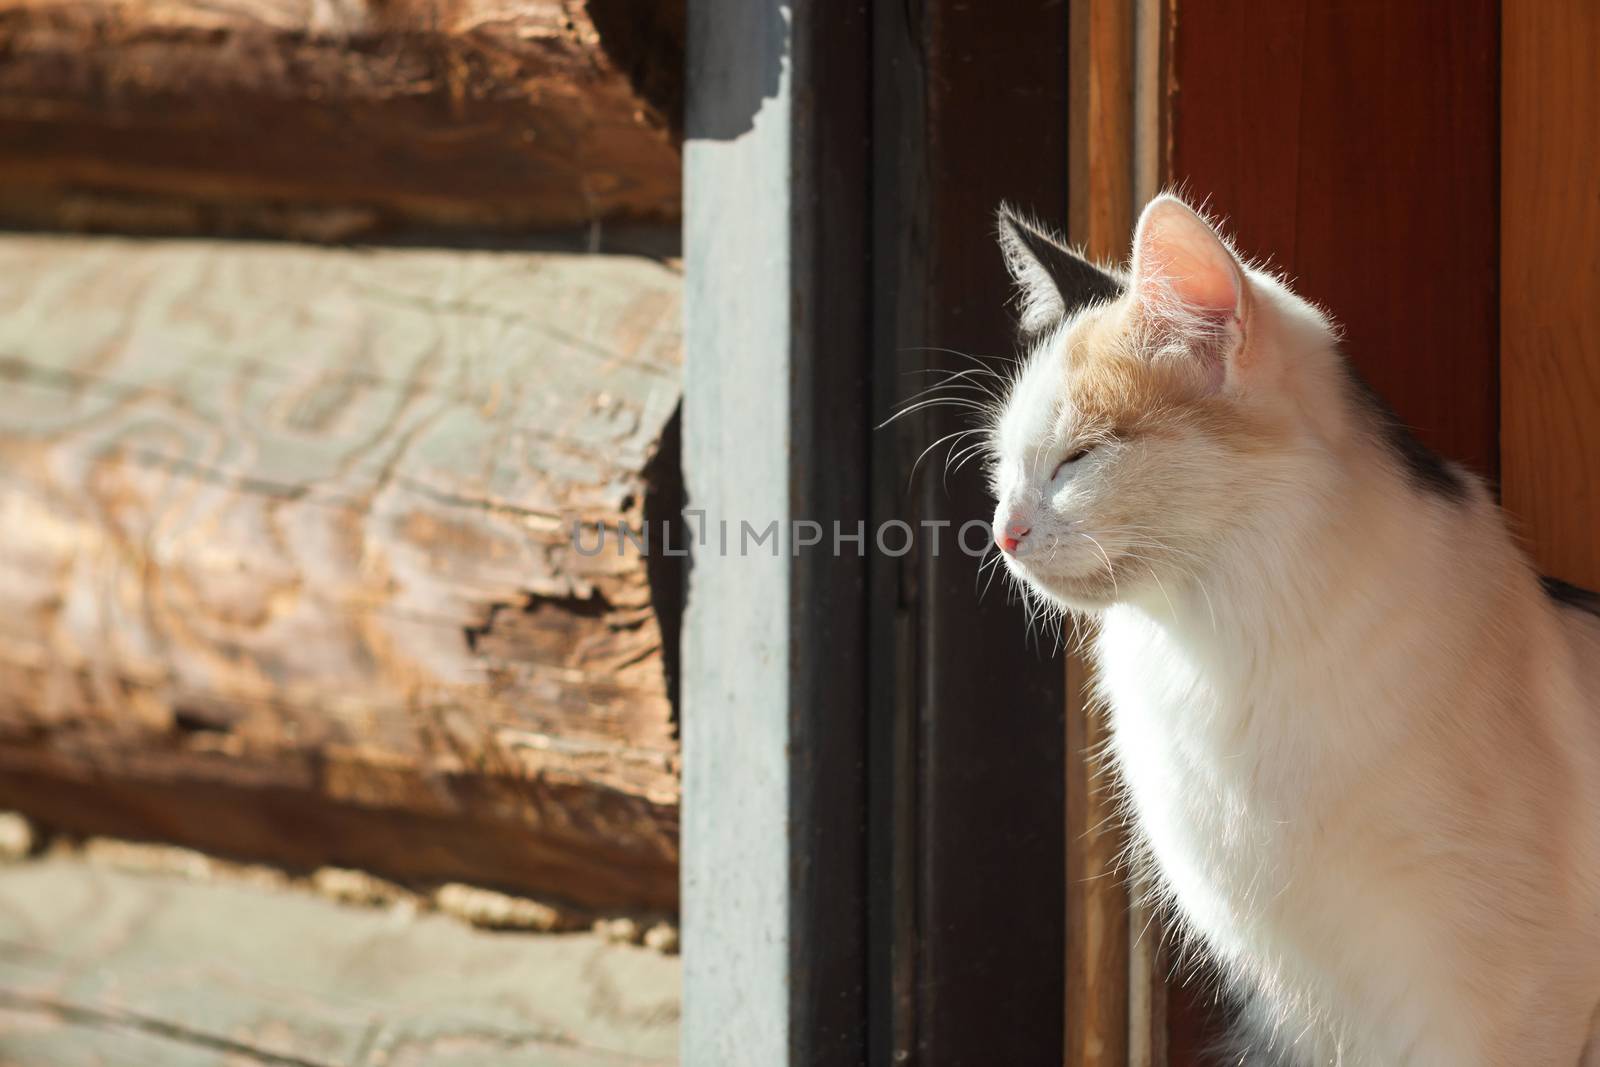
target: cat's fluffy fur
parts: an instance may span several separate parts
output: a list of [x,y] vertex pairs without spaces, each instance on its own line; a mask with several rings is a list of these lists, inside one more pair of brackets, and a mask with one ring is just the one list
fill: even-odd
[[1003,210],[1000,234],[1029,319],[1030,351],[996,417],[991,446],[997,529],[1027,529],[1006,565],[1037,599],[1095,620],[1091,642],[1097,687],[1113,726],[1110,753],[1157,887],[1224,972],[1250,995],[1258,1062],[1463,1066],[1600,1063],[1586,1048],[1600,998],[1600,618],[1548,595],[1514,541],[1492,496],[1475,477],[1428,456],[1359,385],[1338,349],[1336,327],[1278,278],[1242,263],[1207,220],[1167,195],[1145,208],[1126,270],[1097,269],[1106,284],[1087,288],[1047,262],[1064,248],[1039,226]]

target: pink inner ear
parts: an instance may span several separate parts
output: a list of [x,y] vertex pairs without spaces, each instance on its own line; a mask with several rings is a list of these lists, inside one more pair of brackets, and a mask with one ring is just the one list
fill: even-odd
[[1240,300],[1240,275],[1232,256],[1204,220],[1176,200],[1155,202],[1147,211],[1139,229],[1136,249],[1136,269],[1140,285],[1156,283],[1189,309],[1210,315],[1231,315],[1237,313]]

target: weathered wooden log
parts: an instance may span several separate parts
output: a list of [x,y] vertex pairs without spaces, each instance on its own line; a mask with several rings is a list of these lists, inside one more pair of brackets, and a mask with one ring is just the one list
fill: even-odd
[[0,220],[72,227],[207,232],[254,231],[334,239],[393,225],[539,227],[584,224],[603,219],[672,220],[680,214],[679,158],[672,129],[681,83],[683,0],[202,0],[0,0]]
[[674,417],[680,392],[679,280],[674,268],[642,257],[395,249],[356,251],[251,243],[16,236],[0,239],[0,802],[73,830],[148,836],[301,866],[334,862],[415,880],[453,879],[544,893],[599,907],[671,908],[676,901],[677,749],[663,643],[675,641],[678,573],[614,531],[678,509]]

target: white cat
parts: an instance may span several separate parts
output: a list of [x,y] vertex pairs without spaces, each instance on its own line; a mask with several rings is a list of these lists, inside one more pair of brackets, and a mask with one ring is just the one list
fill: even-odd
[[1256,1032],[1244,1062],[1454,1066],[1600,1063],[1589,1037],[1600,999],[1600,597],[1536,577],[1482,483],[1420,447],[1347,366],[1332,322],[1276,278],[1242,263],[1206,219],[1167,195],[1144,209],[1127,270],[1104,270],[1078,257],[1036,224],[1002,208],[1001,245],[1018,284],[1029,353],[996,415],[990,447],[996,535],[1007,566],[1039,603],[1093,618],[1092,657],[1131,822],[1161,891],[1226,974],[1248,992]]

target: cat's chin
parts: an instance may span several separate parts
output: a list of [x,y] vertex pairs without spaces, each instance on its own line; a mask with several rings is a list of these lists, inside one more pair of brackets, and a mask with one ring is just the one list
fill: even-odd
[[1118,603],[1120,599],[1110,587],[1063,592],[1054,590],[1049,594],[1052,600],[1065,610],[1082,615],[1096,616]]
[[1104,570],[1080,576],[1037,575],[1024,565],[1014,568],[1028,586],[1062,609],[1079,614],[1093,615],[1102,612],[1123,599],[1116,584],[1105,579]]
[[1118,603],[1120,599],[1108,591],[1102,594],[1070,596],[1056,596],[1056,600],[1067,610],[1076,614],[1088,616],[1097,616]]

